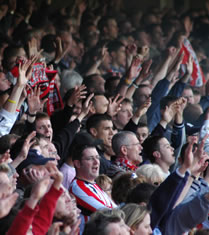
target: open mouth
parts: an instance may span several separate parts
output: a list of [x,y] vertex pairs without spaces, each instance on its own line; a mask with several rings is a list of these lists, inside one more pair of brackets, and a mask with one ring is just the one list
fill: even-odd
[[98,167],[93,167],[92,170],[94,171],[98,171]]

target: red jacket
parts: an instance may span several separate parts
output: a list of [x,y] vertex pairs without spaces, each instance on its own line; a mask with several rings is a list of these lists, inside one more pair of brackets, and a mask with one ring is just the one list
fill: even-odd
[[49,192],[44,196],[39,205],[36,206],[35,209],[31,209],[26,203],[23,208],[17,215],[14,220],[8,232],[7,231],[7,235],[26,235],[27,231],[32,223],[32,231],[34,235],[45,235],[48,231],[49,228],[52,222],[53,217],[56,206],[56,203],[59,197],[62,193],[63,191],[62,189],[58,190],[56,189],[52,186]]

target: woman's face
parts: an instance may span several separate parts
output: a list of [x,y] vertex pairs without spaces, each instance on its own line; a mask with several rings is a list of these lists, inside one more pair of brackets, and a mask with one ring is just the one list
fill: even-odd
[[151,214],[147,213],[143,220],[137,227],[134,232],[134,235],[150,235],[152,234],[152,230],[150,224],[150,215]]

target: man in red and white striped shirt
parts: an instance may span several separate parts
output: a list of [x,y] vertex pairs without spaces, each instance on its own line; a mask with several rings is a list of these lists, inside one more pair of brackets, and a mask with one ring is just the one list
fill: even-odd
[[95,182],[96,177],[99,175],[100,159],[99,155],[95,147],[90,145],[85,145],[83,146],[78,146],[75,150],[73,154],[73,160],[76,171],[76,176],[72,182],[70,187],[70,191],[76,198],[78,207],[81,209],[81,213],[85,216],[89,216],[92,213],[99,209],[108,208],[113,208],[117,206],[115,204],[108,196]]

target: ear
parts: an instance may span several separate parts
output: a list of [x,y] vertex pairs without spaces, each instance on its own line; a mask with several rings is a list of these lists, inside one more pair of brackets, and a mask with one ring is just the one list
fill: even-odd
[[79,169],[81,165],[80,161],[79,160],[75,160],[73,161],[74,167]]
[[93,114],[97,113],[96,112],[96,110],[94,106],[92,105],[90,108],[89,112]]
[[92,128],[94,127],[90,128],[90,133],[91,133],[93,137],[97,137],[97,132],[96,128]]
[[124,145],[122,145],[120,149],[120,151],[123,155],[127,155],[127,147]]
[[161,155],[159,151],[155,151],[154,150],[153,155],[156,159],[158,159],[162,156]]

